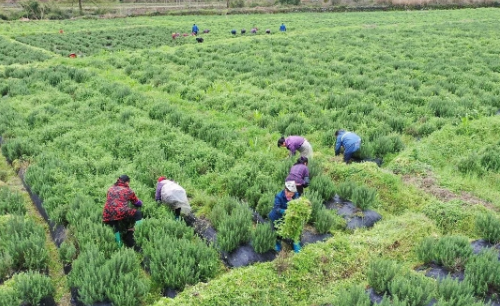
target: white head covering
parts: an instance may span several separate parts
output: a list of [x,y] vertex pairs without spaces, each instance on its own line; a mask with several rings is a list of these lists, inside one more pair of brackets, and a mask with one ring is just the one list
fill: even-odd
[[295,181],[289,181],[285,182],[285,187],[288,191],[293,192],[297,192],[296,184]]

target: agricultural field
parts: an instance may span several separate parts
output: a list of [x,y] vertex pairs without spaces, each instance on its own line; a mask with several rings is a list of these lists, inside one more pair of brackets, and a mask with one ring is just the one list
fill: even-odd
[[[101,303],[116,305],[367,305],[377,294],[382,305],[427,305],[434,299],[440,305],[483,305],[500,294],[498,251],[491,246],[500,242],[500,139],[500,44],[498,34],[500,11],[496,9],[266,15],[150,17],[0,23],[0,130],[2,154],[41,203],[50,223],[64,228],[64,241],[57,242],[59,256],[48,256],[41,246],[43,228],[22,218],[28,214],[16,194],[0,185],[0,190],[13,205],[0,199],[0,227],[10,227],[43,255],[23,262],[13,252],[12,240],[0,240],[0,268],[0,306],[23,302],[35,305],[44,297],[66,306],[69,294],[85,306]],[[275,237],[265,222],[293,161],[276,143],[281,135],[304,135],[312,145],[311,184],[304,194],[311,206],[305,232],[329,237],[307,245],[296,255],[287,245],[278,255],[272,250]],[[129,174],[135,194],[143,201],[144,222],[135,230],[136,247],[117,247],[112,228],[101,223],[106,191],[121,174]],[[196,218],[210,225],[218,239],[207,239],[188,223],[176,221],[171,209],[154,201],[157,177],[170,177],[186,189]],[[363,138],[362,157],[383,159],[382,166],[369,162],[346,165],[334,153],[335,129],[353,130]],[[360,219],[370,209],[383,217],[371,228],[349,229],[344,219],[326,205],[336,195],[353,201]],[[246,244],[260,254],[273,253],[271,260],[238,267],[229,266],[225,257]],[[438,266],[448,273],[462,273],[462,283],[449,278],[441,282],[425,275]],[[201,44],[189,35],[172,39],[172,33],[189,33],[193,23],[209,31]],[[27,300],[18,292],[32,283],[47,289]],[[64,283],[54,274],[65,266]],[[287,25],[287,33],[277,31],[282,22]],[[475,254],[481,242],[488,250]]]

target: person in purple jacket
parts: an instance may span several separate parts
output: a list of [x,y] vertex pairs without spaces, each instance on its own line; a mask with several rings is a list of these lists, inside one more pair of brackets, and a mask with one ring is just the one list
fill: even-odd
[[297,192],[301,195],[303,194],[304,190],[308,186],[310,182],[309,175],[309,171],[307,166],[308,162],[308,158],[301,156],[297,161],[291,168],[289,173],[284,182],[290,181],[294,181],[296,184]]
[[307,157],[308,159],[312,158],[313,154],[312,146],[310,144],[306,139],[300,136],[290,136],[286,138],[285,139],[283,135],[278,141],[278,144],[277,142],[278,147],[285,147],[290,151],[289,156],[294,156],[297,150],[299,151],[301,156]]

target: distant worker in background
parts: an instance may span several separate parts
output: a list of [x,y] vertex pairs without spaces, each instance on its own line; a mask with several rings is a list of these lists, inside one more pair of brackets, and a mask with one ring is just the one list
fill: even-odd
[[345,148],[344,149],[344,162],[348,164],[353,156],[358,157],[360,151],[361,143],[361,138],[356,134],[352,132],[348,132],[343,129],[335,131],[336,140],[335,151],[336,156],[340,154],[341,147]]
[[266,29],[265,33],[266,31],[266,34],[270,34],[271,33],[270,29]]
[[163,176],[158,178],[155,196],[155,200],[159,203],[165,203],[169,205],[174,211],[175,219],[179,220],[181,213],[184,215],[188,215],[191,211],[191,208],[187,196],[185,189],[172,180],[169,180]]
[[300,196],[303,194],[304,190],[308,186],[310,182],[308,164],[308,157],[301,156],[297,161],[291,168],[289,173],[284,182],[294,181],[296,185],[297,191]]
[[198,26],[195,24],[193,24],[192,31],[193,34],[196,35],[198,34],[199,30]]
[[234,28],[232,31],[231,29],[231,34],[234,35],[236,35],[237,32]]
[[286,27],[283,22],[279,29],[281,32],[286,32]]
[[133,190],[129,187],[130,179],[127,175],[121,175],[113,186],[110,187],[107,192],[107,198],[103,213],[103,222],[108,225],[112,226],[115,234],[115,240],[120,248],[122,245],[120,230],[130,222],[135,221],[134,228],[127,229],[129,231],[134,231],[136,227],[142,223],[142,214],[140,210],[128,207],[128,203],[130,202],[136,207],[142,207],[142,201],[138,199]]
[[[272,223],[274,231],[276,228],[276,222],[279,222],[280,219],[282,219],[287,209],[288,202],[292,200],[301,197],[297,191],[296,185],[294,181],[289,181],[285,183],[285,188],[275,196],[274,206],[268,216]],[[281,245],[282,237],[278,236],[276,242],[275,249],[277,252],[281,251]],[[301,249],[300,242],[298,243],[293,243],[293,249],[295,253],[299,253]]]
[[172,33],[172,39],[175,39],[180,36],[180,33]]
[[283,135],[278,141],[278,147],[285,147],[290,151],[289,156],[290,157],[294,156],[297,150],[299,151],[301,156],[307,157],[308,159],[312,158],[313,154],[312,146],[310,144],[306,139],[300,136],[290,136],[285,139]]

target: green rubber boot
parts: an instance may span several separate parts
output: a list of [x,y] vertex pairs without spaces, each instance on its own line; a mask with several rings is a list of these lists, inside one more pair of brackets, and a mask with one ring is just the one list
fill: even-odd
[[115,232],[115,240],[117,243],[119,248],[121,248],[123,244],[121,238],[121,236],[120,232]]
[[136,221],[134,225],[134,228],[137,228],[139,226],[141,226],[139,225],[143,222],[142,218],[141,220]]

